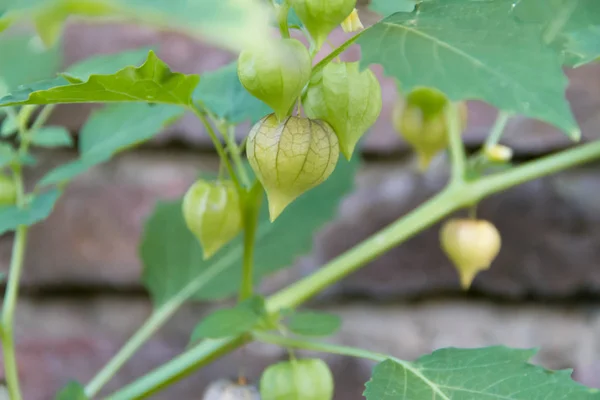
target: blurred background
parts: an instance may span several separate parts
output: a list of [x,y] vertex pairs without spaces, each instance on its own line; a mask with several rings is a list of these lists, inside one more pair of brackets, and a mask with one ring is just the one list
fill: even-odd
[[[340,314],[345,322],[334,342],[386,352],[404,359],[414,359],[439,347],[477,347],[497,344],[541,349],[535,361],[552,369],[575,368],[574,377],[586,385],[600,387],[600,166],[589,165],[523,185],[481,202],[479,216],[492,221],[503,235],[503,249],[491,269],[480,274],[467,294],[460,290],[456,273],[439,248],[437,225],[371,263],[313,300],[310,306]],[[150,142],[89,171],[72,182],[50,218],[32,229],[17,319],[18,354],[25,396],[29,400],[47,400],[71,378],[85,383],[100,369],[148,316],[152,307],[139,279],[141,268],[137,252],[144,221],[158,200],[179,198],[202,170],[216,170],[219,162],[203,129],[192,116],[187,116]],[[393,80],[382,77],[380,68],[374,67],[382,83],[384,107],[381,117],[362,144],[363,161],[353,193],[342,202],[337,219],[315,235],[314,252],[262,283],[263,292],[269,293],[307,274],[422,203],[443,186],[447,178],[446,160],[438,157],[427,174],[418,174],[414,155],[391,127],[391,110],[397,95]],[[21,51],[31,53],[32,80],[46,77],[35,75],[36,63],[55,65],[55,71],[94,54],[110,53],[152,45],[175,72],[198,73],[213,70],[235,59],[235,55],[179,35],[131,25],[69,23],[60,47],[44,51],[37,39],[19,36]],[[216,305],[197,304],[185,307],[127,364],[107,387],[107,391],[118,388],[180,353],[186,346],[193,326]],[[283,350],[253,343],[244,352],[229,355],[152,398],[161,399],[199,399],[208,382],[236,375],[240,364],[246,365],[250,380],[257,379],[265,366],[287,356]],[[600,67],[598,63],[567,72],[571,82],[567,94],[586,140],[600,139]],[[514,148],[516,162],[524,162],[573,145],[563,134],[542,123],[516,117],[510,122],[502,142]],[[337,379],[336,400],[361,400],[364,383],[369,379],[372,362],[326,355]],[[493,108],[472,101],[465,140],[470,150],[478,149],[496,115]],[[49,123],[67,126],[75,136],[94,106],[58,106]],[[54,166],[76,157],[76,150],[39,152],[40,165],[30,178],[36,178]],[[0,271],[8,271],[12,236],[0,236]],[[355,61],[360,49],[352,47],[342,58]],[[0,36],[0,43],[12,35],[23,35],[20,27]],[[339,29],[331,40],[340,44],[346,37]],[[248,132],[248,125],[239,126],[240,138]],[[14,73],[1,64],[0,75]],[[362,13],[365,24],[373,17]]]

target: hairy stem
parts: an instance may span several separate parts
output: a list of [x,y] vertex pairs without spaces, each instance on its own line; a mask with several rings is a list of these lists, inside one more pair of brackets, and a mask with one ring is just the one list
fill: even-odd
[[499,111],[493,126],[484,146],[488,148],[492,147],[498,144],[503,133],[505,127],[511,115],[504,111]]

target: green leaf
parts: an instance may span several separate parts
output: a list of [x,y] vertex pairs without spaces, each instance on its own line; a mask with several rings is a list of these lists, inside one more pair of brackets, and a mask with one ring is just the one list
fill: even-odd
[[105,154],[112,155],[137,144],[147,141],[160,132],[166,126],[172,123],[182,116],[185,110],[180,107],[164,104],[128,103],[130,104],[111,104],[93,113],[87,121],[81,130],[79,140],[79,149],[83,158],[90,155]]
[[85,393],[85,388],[78,382],[73,381],[68,383],[65,387],[64,386],[56,396],[54,400],[89,400]]
[[[241,282],[242,238],[236,239],[207,261],[203,260],[203,254],[197,240],[189,231],[184,222],[181,209],[181,201],[167,203],[159,203],[154,212],[146,223],[140,249],[140,255],[144,265],[143,280],[157,307],[174,298],[199,300],[225,298],[236,292]],[[297,257],[309,251],[312,245],[314,233],[333,217],[342,198],[352,189],[357,162],[340,161],[335,171],[329,179],[321,185],[301,196],[273,223],[269,223],[266,204],[264,204],[257,233],[254,276],[256,282],[268,274],[291,265]]]
[[150,51],[146,60],[140,67],[129,66],[113,74],[105,75],[91,75],[87,81],[82,83],[71,83],[62,76],[49,81],[43,81],[23,87],[0,100],[0,106],[31,104],[89,103],[116,102],[141,102],[164,103],[188,106],[191,102],[191,96],[199,80],[199,75],[186,75],[179,73],[173,73],[164,62],[159,59],[154,52]]
[[367,400],[483,400],[487,399],[522,400],[580,400],[600,398],[600,392],[596,389],[589,389],[573,381],[570,376],[572,371],[551,371],[529,364],[528,360],[535,354],[536,350],[520,350],[499,346],[477,349],[465,349],[449,348],[436,351],[419,359],[413,363],[389,359],[378,364],[374,369],[371,380],[367,383],[364,395]]
[[69,181],[75,177],[85,172],[94,166],[107,161],[111,156],[111,154],[103,153],[97,153],[62,165],[48,172],[38,183],[38,187],[57,184],[63,184]]
[[369,6],[371,10],[381,15],[386,16],[393,14],[397,12],[413,12],[415,8],[416,4],[416,0],[372,0]]
[[[49,49],[44,49],[35,38],[29,35],[3,35],[0,39],[0,79],[9,91],[16,89],[18,86],[53,77],[60,67],[62,60],[62,53],[59,45]],[[2,90],[0,90],[0,95],[3,95]]]
[[32,156],[28,154],[19,154],[10,144],[6,143],[0,143],[0,168],[11,165],[34,165],[36,162]]
[[[291,6],[289,11],[288,18],[288,26],[291,28],[299,29],[303,29],[305,27],[304,26],[294,10]],[[281,5],[283,1],[283,0],[276,0],[276,4]]]
[[60,74],[75,84],[78,80],[80,84],[90,79],[91,75],[108,75],[113,74],[131,65],[139,65],[144,62],[148,54],[152,49],[148,47],[130,50],[112,54],[106,54],[93,56],[70,66],[67,71]]
[[3,121],[0,123],[2,124],[0,130],[0,136],[5,137],[9,137],[16,133],[18,129],[18,120],[16,116],[12,114],[7,114]]
[[555,51],[541,41],[544,25],[540,23],[521,23],[512,16],[513,0],[431,0],[420,4],[418,10],[412,13],[397,13],[366,29],[358,40],[362,50],[361,64],[365,66],[375,63],[382,64],[385,73],[398,79],[404,91],[408,91],[418,86],[434,87],[442,91],[453,101],[472,99],[483,100],[505,111],[546,121],[562,129],[572,138],[577,139],[581,133],[565,98],[567,79],[561,68],[561,59]]
[[525,23],[537,23],[543,25],[543,40],[551,44],[559,53],[565,65],[573,67],[577,67],[595,60],[600,56],[600,2],[593,0],[529,0],[516,3],[513,13],[518,20]]
[[337,332],[341,326],[342,320],[336,315],[327,313],[312,311],[302,311],[291,314],[287,326],[293,333],[306,336],[328,336]]
[[0,207],[0,234],[14,230],[20,225],[24,225],[31,226],[43,220],[49,216],[56,202],[60,196],[61,192],[57,188],[36,196],[25,208],[21,209],[15,206],[10,206]]
[[195,328],[191,337],[191,342],[195,342],[203,338],[217,339],[232,336],[236,336],[251,331],[259,322],[266,312],[264,306],[264,299],[256,296],[241,303],[232,308],[221,309],[214,312],[203,319]]
[[253,96],[244,88],[239,80],[237,73],[237,62],[234,62],[217,70],[203,74],[199,84],[194,92],[194,100],[200,102],[209,111],[217,117],[225,120],[230,123],[235,124],[248,120],[255,122],[266,115],[273,112],[267,105]]
[[31,133],[30,139],[32,144],[42,147],[52,147],[73,146],[73,141],[71,136],[66,128],[59,126],[45,126]]
[[271,13],[267,5],[255,0],[218,1],[212,0],[191,0],[183,1],[161,0],[8,0],[7,12],[0,17],[0,31],[22,19],[35,19],[37,29],[44,42],[50,45],[54,43],[60,35],[64,24],[69,16],[90,17],[115,17],[152,25],[160,28],[164,28],[201,36],[214,43],[236,50],[240,50],[247,46],[252,46],[270,39],[268,27]]

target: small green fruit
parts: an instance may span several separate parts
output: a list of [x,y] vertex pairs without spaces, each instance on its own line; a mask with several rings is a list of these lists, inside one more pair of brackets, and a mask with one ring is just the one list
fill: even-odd
[[247,143],[247,156],[251,166],[264,188],[268,198],[270,217],[272,222],[295,199],[303,193],[325,181],[332,173],[337,163],[339,155],[339,147],[337,138],[333,130],[326,122],[291,116],[280,123],[272,113],[262,119],[254,125],[250,132]]
[[282,362],[269,366],[263,373],[260,383],[260,391],[262,400],[290,400],[294,399],[311,400],[332,400],[334,391],[334,382],[332,374],[326,363],[320,359],[301,359]]
[[[426,169],[434,156],[448,146],[448,129],[445,118],[445,109],[449,102],[443,93],[435,89],[423,87],[415,89],[408,94],[405,100],[396,103],[393,114],[393,123],[396,130],[415,150],[419,158],[419,163],[422,170]],[[462,102],[457,104],[461,125],[461,132],[465,129],[467,121],[467,106]]]
[[292,7],[314,40],[319,50],[321,48],[331,31],[343,22],[352,12],[356,5],[356,0],[289,0]]
[[261,48],[243,51],[240,55],[238,61],[238,75],[241,83],[251,94],[265,103],[273,109],[280,120],[285,118],[309,80],[312,68],[312,62],[309,52],[303,44],[295,39],[283,39],[275,47],[275,51]]
[[4,206],[15,205],[17,198],[17,189],[15,184],[13,180],[9,177],[3,174],[0,174],[0,206]]
[[221,181],[211,182],[203,180],[198,180],[189,189],[183,198],[183,213],[186,224],[191,232],[197,237],[203,249],[205,260],[213,255],[224,245],[234,238],[242,229],[242,215],[239,195],[233,183],[229,181]]
[[382,109],[381,87],[377,78],[371,70],[367,69],[360,71],[358,62],[345,62],[343,63],[331,63],[326,66],[323,71],[312,78],[303,102],[304,111],[309,118],[324,120],[332,126],[339,140],[341,150],[346,158],[350,159],[358,141],[376,121]]
[[462,288],[468,289],[477,273],[482,270],[486,270],[499,253],[501,246],[501,238],[499,233],[493,224],[485,220],[463,219],[453,219],[446,222],[442,228],[440,234],[440,239],[442,248],[446,254],[453,263],[459,274]]

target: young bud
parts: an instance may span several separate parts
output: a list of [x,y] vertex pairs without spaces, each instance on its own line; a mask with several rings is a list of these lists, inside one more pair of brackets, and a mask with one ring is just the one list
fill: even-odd
[[211,182],[203,180],[199,180],[192,185],[184,196],[182,208],[185,221],[189,229],[198,239],[203,249],[205,259],[209,258],[236,236],[242,229],[242,215],[239,195],[233,183],[229,181],[221,181]]
[[289,400],[293,399],[312,400],[332,400],[334,391],[334,382],[332,374],[327,364],[320,359],[301,359],[282,362],[269,366],[263,373],[260,383],[260,393],[263,400]]
[[219,380],[210,384],[203,395],[203,400],[260,400],[260,395],[258,391],[254,386],[235,383],[228,380]]
[[261,48],[243,51],[240,55],[238,61],[238,76],[242,84],[251,94],[265,103],[273,109],[280,120],[284,119],[308,82],[312,68],[312,62],[309,52],[303,44],[295,39],[283,39],[275,46],[276,50],[265,50]]
[[488,146],[484,147],[484,154],[490,161],[502,163],[510,161],[512,158],[513,152],[511,148],[506,146],[496,144],[498,145]]
[[381,87],[377,78],[371,70],[367,69],[360,71],[358,62],[345,62],[341,63],[330,63],[321,72],[312,78],[303,102],[304,111],[309,118],[324,120],[332,126],[339,140],[341,150],[346,158],[350,159],[358,141],[376,121],[382,109]]
[[15,204],[17,199],[17,191],[16,186],[13,180],[9,177],[3,174],[0,174],[0,206],[6,206]]
[[271,222],[295,199],[303,193],[325,181],[333,171],[338,160],[339,152],[338,140],[333,130],[326,122],[291,116],[280,123],[272,113],[256,123],[249,134],[246,148],[248,159],[253,170],[265,189],[268,199]]
[[351,13],[341,24],[341,26],[344,32],[349,33],[358,31],[364,29],[364,27],[359,17],[356,7]]
[[288,0],[298,16],[316,43],[318,49],[320,49],[327,37],[335,27],[341,24],[351,13],[356,5],[356,0]]
[[499,233],[493,224],[485,220],[461,219],[453,219],[446,222],[442,228],[440,234],[440,239],[442,248],[446,254],[453,263],[459,274],[462,288],[465,289],[469,288],[474,278],[479,271],[488,269],[491,263],[499,253],[501,246],[501,238]]
[[[448,146],[448,130],[444,113],[448,101],[444,94],[432,88],[417,88],[409,93],[404,101],[398,101],[394,107],[393,118],[393,125],[396,130],[414,149],[418,156],[421,170],[425,170],[434,156]],[[467,109],[466,104],[461,102],[457,104],[461,125],[461,130],[465,129],[467,121]]]

